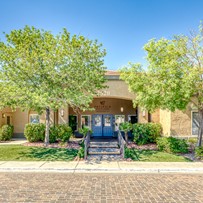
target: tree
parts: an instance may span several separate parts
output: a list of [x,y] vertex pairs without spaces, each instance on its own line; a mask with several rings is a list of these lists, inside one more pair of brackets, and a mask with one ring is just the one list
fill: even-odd
[[139,64],[134,64],[130,63],[128,66],[121,69],[121,78],[126,81],[129,86],[130,91],[134,92],[137,95],[134,101],[134,105],[138,104],[149,111],[153,111],[159,108],[174,111],[177,109],[182,110],[186,109],[189,103],[193,103],[198,109],[200,121],[199,126],[198,141],[197,145],[201,146],[202,142],[203,126],[203,45],[203,29],[201,24],[198,33],[191,32],[189,36],[175,36],[170,40],[163,38],[158,40],[152,39],[144,46],[144,49],[147,53],[148,69],[146,70]]
[[[105,80],[104,76],[105,70],[103,59],[106,53],[102,48],[102,45],[95,41],[90,40],[82,36],[70,35],[65,28],[63,32],[55,36],[47,31],[37,29],[33,27],[25,26],[24,29],[10,31],[12,32],[6,35],[6,42],[0,42],[0,58],[1,84],[8,84],[11,86],[13,91],[9,93],[15,104],[24,109],[32,109],[40,113],[46,111],[46,125],[45,144],[47,145],[49,141],[50,109],[56,110],[67,105],[84,110],[89,108],[89,104],[100,89],[104,88],[104,84]],[[7,99],[5,103],[9,104]]]
[[125,123],[121,123],[119,127],[121,131],[123,131],[125,134],[125,139],[127,145],[128,143],[128,133],[131,129],[132,131],[132,124],[128,122],[123,122]]

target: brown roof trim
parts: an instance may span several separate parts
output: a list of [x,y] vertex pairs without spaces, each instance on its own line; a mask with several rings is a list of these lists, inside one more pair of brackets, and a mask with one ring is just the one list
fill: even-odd
[[106,75],[115,75],[119,76],[120,75],[119,71],[113,70],[107,70],[105,74]]

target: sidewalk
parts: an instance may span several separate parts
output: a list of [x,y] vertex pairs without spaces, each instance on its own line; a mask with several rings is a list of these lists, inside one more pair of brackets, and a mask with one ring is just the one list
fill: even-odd
[[37,161],[33,162],[11,161],[0,161],[0,172],[56,172],[79,173],[199,173],[203,174],[203,162],[134,162],[118,161],[106,162],[108,161],[98,162],[75,161],[65,162],[55,162]]

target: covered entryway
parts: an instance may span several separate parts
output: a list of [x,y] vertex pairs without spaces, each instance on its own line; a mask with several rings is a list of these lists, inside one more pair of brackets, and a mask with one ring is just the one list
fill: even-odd
[[112,137],[113,135],[113,115],[111,114],[93,114],[92,117],[92,124],[93,136],[96,137]]

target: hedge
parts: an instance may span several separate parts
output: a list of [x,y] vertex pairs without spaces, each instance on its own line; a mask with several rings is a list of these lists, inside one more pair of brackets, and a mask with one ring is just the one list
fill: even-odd
[[[72,130],[71,127],[68,126],[68,124],[59,124],[61,125],[56,125],[50,126],[49,140],[51,144],[52,143],[56,142],[56,140],[60,140],[63,142],[69,141],[70,138],[72,134]],[[28,141],[31,142],[44,141],[45,137],[45,124],[27,124],[26,127],[25,125],[24,134]]]
[[0,141],[4,141],[9,140],[12,138],[13,134],[14,127],[11,125],[3,125],[0,129]]
[[135,123],[137,124],[133,124],[133,128],[134,142],[139,145],[142,145],[150,143],[155,143],[157,138],[161,136],[162,129],[161,124],[157,123]]
[[162,137],[157,139],[157,146],[160,151],[162,151],[170,153],[187,153],[188,151],[188,147],[189,147],[186,140],[182,139],[180,139],[172,137]]

